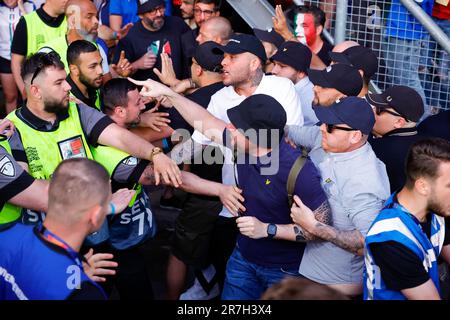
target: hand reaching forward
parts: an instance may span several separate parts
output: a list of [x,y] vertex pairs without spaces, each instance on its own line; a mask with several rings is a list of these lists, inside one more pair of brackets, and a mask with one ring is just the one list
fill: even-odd
[[113,275],[117,272],[108,268],[115,268],[118,266],[117,262],[111,261],[109,260],[113,259],[113,255],[108,253],[100,253],[94,254],[92,247],[88,253],[84,256],[87,261],[87,263],[83,261],[83,268],[88,277],[92,280],[96,282],[105,282],[107,279],[101,276]]
[[245,212],[246,208],[241,204],[245,201],[242,195],[242,190],[235,186],[229,185],[223,185],[219,194],[220,199],[222,203],[234,216],[238,216],[240,212]]

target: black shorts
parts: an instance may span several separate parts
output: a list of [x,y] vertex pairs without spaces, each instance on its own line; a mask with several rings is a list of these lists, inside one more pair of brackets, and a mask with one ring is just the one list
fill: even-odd
[[172,252],[175,256],[186,264],[195,268],[203,268],[210,264],[209,251],[212,234],[218,215],[222,209],[222,203],[219,201],[206,200],[200,197],[190,194],[184,204],[183,211],[180,213],[175,222],[175,231],[172,238]]
[[12,73],[11,68],[11,60],[8,60],[2,57],[0,57],[0,73],[5,74],[10,74]]

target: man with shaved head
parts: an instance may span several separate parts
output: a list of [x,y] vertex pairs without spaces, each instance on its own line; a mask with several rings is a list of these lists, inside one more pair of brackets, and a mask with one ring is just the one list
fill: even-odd
[[199,33],[196,40],[199,44],[209,41],[213,41],[220,44],[224,45],[230,38],[233,32],[232,27],[228,19],[218,16],[210,19],[203,23],[199,30]]
[[63,161],[56,169],[51,180],[49,190],[49,200],[47,217],[42,225],[32,226],[18,224],[0,233],[0,252],[0,269],[5,277],[0,277],[0,300],[78,300],[105,299],[106,297],[101,287],[89,278],[84,265],[85,259],[79,255],[79,251],[86,236],[98,230],[103,223],[109,208],[108,204],[111,197],[111,188],[107,171],[99,164],[91,160],[79,158]]
[[103,40],[99,39],[98,36],[99,22],[97,16],[97,10],[93,2],[89,0],[69,0],[65,11],[67,19],[68,27],[67,33],[57,38],[51,39],[41,46],[39,52],[48,52],[52,50],[58,53],[62,61],[65,65],[66,72],[69,73],[69,65],[67,61],[67,50],[70,43],[76,40],[85,40],[96,43],[102,58],[102,66],[104,81],[111,79],[107,56],[107,47],[102,44]]

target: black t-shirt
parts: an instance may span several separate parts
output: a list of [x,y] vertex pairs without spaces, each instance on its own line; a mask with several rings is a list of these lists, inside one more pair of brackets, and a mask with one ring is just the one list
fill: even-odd
[[[27,26],[24,17],[21,17],[15,29],[11,48],[11,52],[18,55],[27,56]],[[64,14],[57,17],[52,17],[45,12],[42,7],[38,9],[37,8],[36,12],[42,21],[49,26],[55,28],[59,27],[64,20],[65,16]]]
[[329,44],[327,40],[323,40],[323,45],[321,49],[317,54],[317,55],[322,61],[326,66],[329,66],[331,62],[331,60],[329,56],[329,51],[330,53],[333,49],[333,45]]
[[98,90],[97,90],[93,88],[88,88],[88,95],[87,99],[71,78],[69,74],[66,79],[66,81],[70,84],[71,88],[71,93],[79,100],[88,106],[93,107],[91,108],[97,109],[96,104],[97,99],[98,95]]
[[[398,291],[419,286],[431,279],[423,266],[423,263],[415,253],[405,246],[395,241],[386,241],[388,242],[374,243],[369,245],[375,263],[379,266],[382,278],[389,289]],[[426,222],[420,224],[429,239],[431,232],[431,219],[428,217]],[[450,244],[450,231],[448,227],[447,219],[446,218],[445,231],[444,246]]]
[[380,138],[376,138],[370,137],[369,140],[373,150],[378,158],[386,165],[386,170],[389,178],[391,191],[392,192],[399,190],[404,184],[406,179],[404,167],[407,154],[411,145],[417,141],[423,139],[423,136],[417,134],[417,128],[403,128],[391,131]]
[[162,52],[168,53],[172,59],[174,70],[178,79],[182,79],[186,78],[183,57],[181,38],[182,34],[190,29],[181,18],[170,16],[165,18],[164,26],[160,30],[152,32],[148,30],[143,26],[142,21],[137,22],[131,29],[126,37],[119,41],[117,49],[112,63],[118,63],[122,49],[125,53],[126,57],[130,62],[134,62],[141,58],[146,53],[150,51],[154,52],[158,57],[154,67],[150,69],[140,69],[132,76],[139,80],[144,80],[150,78],[159,82],[159,78],[154,73],[152,69],[155,68],[161,70],[161,60],[159,56]]

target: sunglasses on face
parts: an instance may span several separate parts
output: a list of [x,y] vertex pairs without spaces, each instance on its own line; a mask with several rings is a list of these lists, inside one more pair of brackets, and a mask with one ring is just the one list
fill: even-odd
[[380,106],[375,106],[375,110],[377,115],[379,115],[384,112],[392,115],[404,118],[407,122],[411,122],[410,121],[400,114],[396,112],[383,108],[379,107]]
[[334,129],[346,131],[358,131],[358,129],[349,128],[336,125],[332,124],[326,124],[325,123],[327,132],[331,134],[332,133]]
[[54,51],[50,51],[50,52],[40,56],[38,66],[33,74],[32,78],[31,79],[31,85],[35,79],[44,68],[47,67],[55,65],[57,61],[60,61],[60,57],[59,54]]

